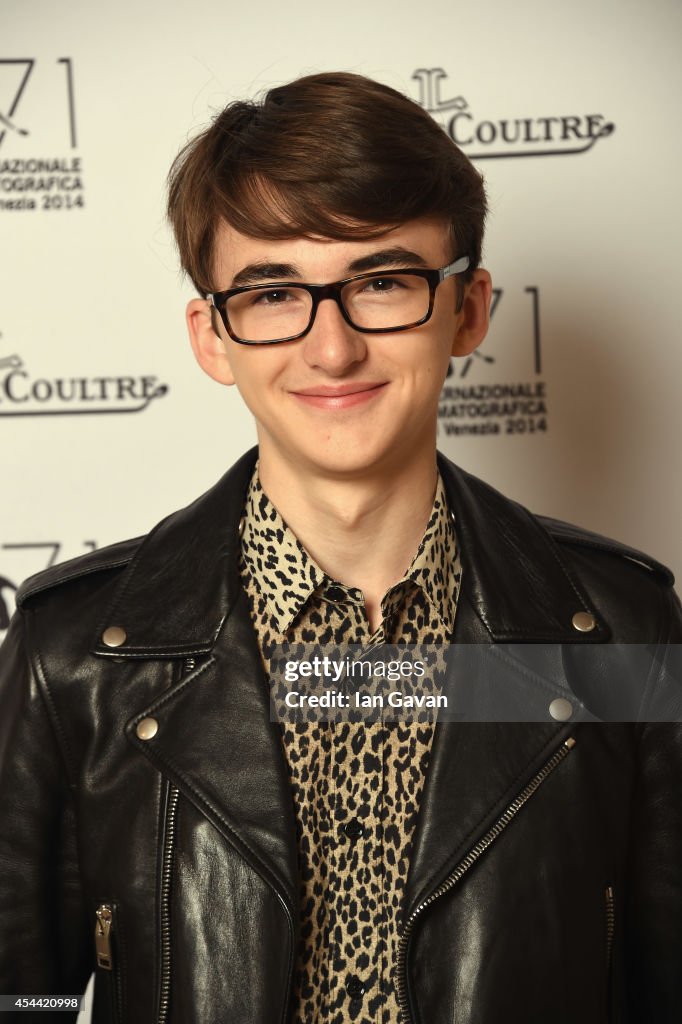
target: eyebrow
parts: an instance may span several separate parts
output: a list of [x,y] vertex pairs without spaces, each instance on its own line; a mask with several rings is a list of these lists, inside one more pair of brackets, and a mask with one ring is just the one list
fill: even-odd
[[424,268],[428,266],[427,261],[417,253],[401,246],[397,246],[365,255],[351,262],[348,266],[348,271],[360,273],[386,267],[397,267],[406,268],[417,267]]
[[286,281],[300,278],[299,272],[295,265],[291,264],[264,261],[249,264],[240,270],[234,277],[230,287],[234,288],[267,281]]
[[[417,253],[401,246],[397,246],[364,255],[350,262],[345,270],[348,275],[392,267],[408,268],[413,267],[425,268],[429,266],[426,260]],[[230,287],[235,288],[270,281],[287,281],[302,280],[300,269],[294,264],[265,261],[257,261],[244,266],[234,277]]]

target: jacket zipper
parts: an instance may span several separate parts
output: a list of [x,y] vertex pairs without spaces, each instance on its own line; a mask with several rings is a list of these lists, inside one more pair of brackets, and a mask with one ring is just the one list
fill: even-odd
[[112,936],[116,930],[116,924],[115,907],[113,903],[100,903],[95,912],[96,920],[94,933],[97,968],[111,973],[112,995],[114,1003],[114,1016],[116,1020],[120,1019],[122,1001],[121,980],[113,945]]
[[605,891],[606,917],[606,933],[607,971],[607,1014],[609,1021],[611,1018],[612,957],[615,926],[615,896],[613,886],[608,886]]
[[[170,895],[179,790],[171,785],[168,792],[168,798],[164,837],[160,902],[161,924],[161,963],[159,1007],[157,1024],[166,1024],[170,1005],[171,971]],[[196,665],[196,659],[188,656],[183,665],[181,676],[192,672]],[[290,929],[293,933],[293,922],[289,908],[278,892],[275,893],[282,904],[289,922]],[[290,963],[288,986],[283,1021],[287,1014],[287,1008],[291,992],[292,968]]]
[[610,966],[612,951],[613,941],[615,926],[615,916],[614,893],[613,887],[610,886],[605,889],[606,910],[607,932],[607,961]]
[[[161,965],[159,993],[159,1003],[157,1024],[166,1024],[170,1004],[171,970],[170,898],[170,889],[172,873],[176,823],[179,794],[177,787],[169,786],[167,798],[161,880],[160,909]],[[185,659],[179,674],[179,678],[192,672],[196,666],[196,659],[190,656]]]
[[568,737],[545,765],[526,786],[486,833],[431,895],[417,906],[405,923],[399,942],[397,958],[397,991],[400,1014],[402,1024],[410,1024],[411,1020],[409,1005],[407,966],[407,950],[412,930],[417,919],[423,910],[451,889],[477,861],[499,836],[523,806],[551,773],[568,754],[575,745],[576,741],[573,737]]
[[161,886],[160,909],[161,953],[161,967],[158,1024],[166,1024],[168,1014],[170,998],[171,967],[170,902],[170,887],[172,871],[176,822],[179,793],[178,788],[169,787],[164,837]]

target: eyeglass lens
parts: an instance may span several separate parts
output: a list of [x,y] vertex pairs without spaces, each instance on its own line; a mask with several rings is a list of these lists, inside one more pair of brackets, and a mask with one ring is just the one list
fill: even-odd
[[[430,291],[427,280],[417,275],[404,274],[388,275],[348,282],[341,290],[342,303],[351,322],[359,328],[382,329],[388,330],[401,328],[423,319],[429,311]],[[238,293],[227,300],[226,311],[232,329],[239,338],[254,342],[269,342],[294,336],[306,330],[310,322],[313,304],[311,294],[304,289],[295,286],[277,287],[265,287]]]

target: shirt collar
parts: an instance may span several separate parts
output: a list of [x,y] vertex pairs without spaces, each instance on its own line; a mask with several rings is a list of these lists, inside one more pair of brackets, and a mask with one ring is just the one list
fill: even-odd
[[243,518],[240,524],[242,558],[247,569],[256,581],[274,619],[278,633],[286,633],[310,595],[328,578],[313,560],[284,521],[261,487],[257,461],[246,494]]
[[385,618],[390,608],[396,608],[405,582],[411,580],[422,589],[432,611],[439,619],[449,637],[453,630],[456,606],[462,572],[453,514],[449,511],[443,482],[439,472],[432,511],[419,547],[402,579],[389,590],[382,601],[382,608]]
[[[242,557],[246,568],[257,582],[280,634],[286,633],[312,594],[317,590],[324,600],[364,604],[362,592],[331,579],[314,561],[284,521],[261,487],[257,462],[250,480],[240,526]],[[437,615],[448,636],[452,633],[461,573],[453,516],[449,513],[443,482],[439,473],[432,511],[419,547],[403,577],[387,591],[382,601],[383,618],[387,619],[396,611],[410,581],[421,588],[429,604],[430,613]]]

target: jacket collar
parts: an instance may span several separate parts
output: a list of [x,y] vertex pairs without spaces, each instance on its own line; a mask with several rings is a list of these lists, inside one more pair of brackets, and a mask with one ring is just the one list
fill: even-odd
[[[120,657],[177,657],[208,653],[239,595],[239,526],[245,495],[257,456],[255,447],[244,455],[215,486],[189,506],[163,520],[144,540],[123,574],[119,586],[94,639],[93,654]],[[474,610],[474,620],[458,613],[455,639],[500,642],[603,642],[609,634],[578,580],[571,575],[563,563],[559,547],[538,521],[524,508],[439,455],[439,464],[450,506],[456,518],[463,573],[461,598]],[[571,618],[578,611],[590,611],[598,622],[589,635],[576,634]],[[119,647],[108,646],[102,639],[103,632],[112,625],[124,629],[126,640]]]
[[[540,642],[547,643],[604,642],[611,635],[607,625],[597,612],[580,580],[572,574],[564,563],[560,547],[537,518],[525,508],[439,455],[439,462],[451,505],[455,513],[462,560],[464,590],[491,642]],[[572,620],[576,612],[588,612],[594,617],[596,625],[589,633],[577,633]],[[455,640],[470,641],[464,622],[461,633],[456,624]]]

